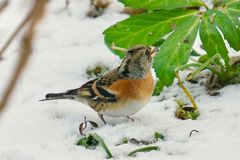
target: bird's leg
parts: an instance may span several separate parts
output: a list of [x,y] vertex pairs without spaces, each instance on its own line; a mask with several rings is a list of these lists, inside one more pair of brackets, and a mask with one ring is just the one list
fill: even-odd
[[125,117],[129,119],[132,121],[133,123],[134,121],[134,119],[128,116]]
[[98,114],[99,118],[102,120],[105,125],[107,124],[105,120],[106,119],[104,119],[102,114]]

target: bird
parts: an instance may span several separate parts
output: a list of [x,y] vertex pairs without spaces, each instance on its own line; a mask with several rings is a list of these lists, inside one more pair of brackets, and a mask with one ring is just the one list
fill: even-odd
[[74,89],[67,90],[66,92],[56,93],[49,93],[45,95],[45,99],[39,100],[42,101],[65,99],[76,100],[89,106],[96,112],[104,124],[107,124],[103,116],[107,116],[115,118],[124,117],[130,118],[129,116],[133,115],[139,111],[147,104],[151,97],[153,93],[154,89],[154,82],[151,70],[152,62],[155,55],[158,51],[158,48],[153,46],[140,45],[136,45],[128,49],[126,49],[125,56],[119,66],[111,71],[100,77],[89,81],[84,84],[78,88]]

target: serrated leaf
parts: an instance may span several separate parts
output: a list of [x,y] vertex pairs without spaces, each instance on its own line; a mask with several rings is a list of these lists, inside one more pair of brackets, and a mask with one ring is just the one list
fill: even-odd
[[[156,43],[160,40],[167,34],[171,32],[177,25],[185,19],[194,15],[200,11],[190,10],[175,10],[173,11],[161,11],[132,16],[125,20],[120,22],[104,31],[105,38],[105,42],[110,49],[112,49],[112,43],[119,47],[126,48],[132,47],[137,44],[151,45]],[[113,50],[112,51],[121,57],[125,56],[123,53]]]
[[240,15],[240,1],[236,1],[238,2],[230,3],[226,8],[226,9],[232,12],[233,14],[234,12],[234,15],[239,17]]
[[136,8],[141,8],[149,10],[161,10],[159,9],[169,10],[179,8],[191,7],[196,6],[204,6],[204,3],[200,0],[165,0],[118,0],[121,2],[125,5],[129,7]]
[[224,12],[226,13],[226,15],[231,21],[235,26],[234,26],[237,30],[240,29],[240,22],[237,16],[234,15],[234,13],[232,13],[229,11]]
[[240,2],[239,0],[223,0],[223,5],[228,6],[228,5],[232,5],[234,3]]
[[212,10],[210,10],[203,16],[201,25],[200,26],[200,38],[202,42],[203,46],[203,47],[207,52],[208,56],[211,57],[218,53],[219,53],[224,60],[226,65],[228,65],[229,58],[228,56],[228,52],[226,48],[225,44],[221,35],[217,28],[215,26],[213,22],[215,17]]
[[224,37],[229,43],[229,45],[233,48],[238,51],[240,50],[240,37],[237,30],[234,26],[234,25],[228,17],[223,13],[219,11],[215,10],[214,12],[216,15],[214,19],[214,21],[216,25],[221,31],[223,33]]
[[191,16],[193,17],[189,17],[177,27],[175,31],[169,36],[165,42],[161,45],[159,53],[155,57],[153,65],[158,78],[159,78],[162,83],[166,86],[170,86],[173,82],[173,80],[175,76],[175,70],[177,67],[187,63],[191,50],[197,34],[199,23],[199,18],[196,16]]
[[239,20],[240,12],[238,13],[236,13],[236,10],[234,11],[228,8],[229,9],[223,10],[225,15],[227,16],[229,20],[230,20],[237,31],[239,38],[240,36],[240,21]]

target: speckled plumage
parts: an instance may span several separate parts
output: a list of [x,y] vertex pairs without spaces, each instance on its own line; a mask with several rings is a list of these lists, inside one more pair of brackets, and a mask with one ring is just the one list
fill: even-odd
[[105,124],[105,121],[101,115],[105,115],[113,117],[120,117],[129,116],[134,114],[143,108],[149,100],[153,92],[154,86],[151,70],[152,55],[156,52],[156,48],[140,45],[132,48],[128,49],[127,53],[120,66],[101,77],[95,79],[88,82],[84,84],[79,88],[75,89],[62,93],[53,93],[47,94],[44,100],[63,99],[71,99],[79,101],[88,105],[100,115]]

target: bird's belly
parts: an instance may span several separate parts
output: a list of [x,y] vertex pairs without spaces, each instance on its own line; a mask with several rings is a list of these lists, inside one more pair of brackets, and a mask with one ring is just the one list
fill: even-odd
[[116,117],[123,117],[132,115],[141,110],[147,103],[150,99],[152,95],[154,88],[154,86],[151,72],[149,72],[147,76],[145,78],[141,79],[128,80],[126,79],[119,80],[110,86],[108,89],[116,92],[114,92],[117,96],[117,102],[112,102],[101,105],[100,106],[96,108],[100,108],[102,109],[96,111],[100,114],[102,114],[107,116]]
[[107,109],[100,111],[101,113],[99,114],[101,114],[112,117],[124,117],[132,115],[136,113],[142,109],[146,104],[147,102],[136,101],[134,102],[130,102],[115,108]]

